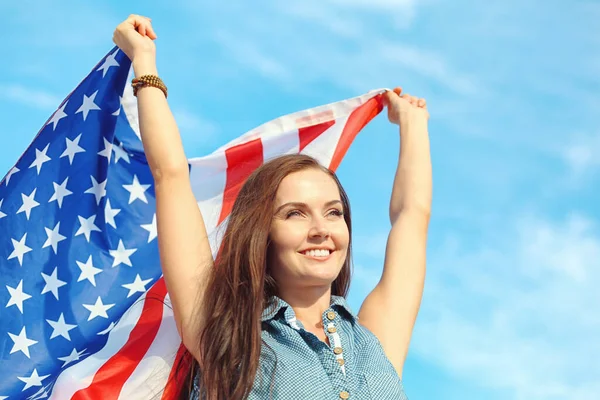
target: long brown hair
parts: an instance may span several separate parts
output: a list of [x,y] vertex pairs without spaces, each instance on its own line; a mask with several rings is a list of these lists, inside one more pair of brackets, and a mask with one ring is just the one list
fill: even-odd
[[[241,400],[247,397],[251,391],[258,368],[261,351],[261,314],[271,304],[272,297],[278,293],[275,280],[271,277],[267,263],[270,230],[276,193],[282,180],[291,173],[313,168],[321,170],[331,176],[338,187],[344,211],[344,218],[351,236],[351,221],[348,197],[335,174],[318,163],[314,158],[304,155],[285,155],[266,162],[252,173],[241,189],[233,206],[214,267],[210,271],[206,290],[200,304],[206,316],[204,327],[198,338],[198,348],[202,363],[201,369],[196,361],[190,370],[199,372],[200,399],[213,400]],[[350,241],[346,260],[338,276],[332,284],[332,295],[346,296],[350,285],[351,267],[351,245]]]

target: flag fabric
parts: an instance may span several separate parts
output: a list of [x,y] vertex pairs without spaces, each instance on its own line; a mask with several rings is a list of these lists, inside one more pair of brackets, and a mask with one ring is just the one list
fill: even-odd
[[[92,70],[49,119],[17,162],[0,183],[0,399],[166,399],[171,396],[165,388],[181,344],[161,272],[158,251],[153,181],[140,139],[136,104],[129,83],[132,65],[124,54],[114,47]],[[357,97],[283,116],[253,129],[205,157],[189,159],[190,180],[210,237],[214,255],[219,244],[218,232],[222,230],[241,186],[252,171],[266,161],[281,154],[307,153],[335,172],[358,132],[382,110],[381,89]]]

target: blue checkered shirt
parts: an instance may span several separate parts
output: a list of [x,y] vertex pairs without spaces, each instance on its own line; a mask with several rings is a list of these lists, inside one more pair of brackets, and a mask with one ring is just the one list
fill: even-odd
[[[262,335],[263,343],[259,368],[253,387],[248,400],[278,399],[327,400],[352,399],[369,400],[408,400],[404,391],[401,379],[385,354],[381,345],[376,336],[358,323],[358,318],[351,310],[343,297],[332,296],[331,306],[322,315],[323,327],[331,345],[320,340],[313,334],[305,330],[290,305],[278,297],[274,306],[265,311],[262,317]],[[196,399],[198,394],[194,393],[191,398]]]

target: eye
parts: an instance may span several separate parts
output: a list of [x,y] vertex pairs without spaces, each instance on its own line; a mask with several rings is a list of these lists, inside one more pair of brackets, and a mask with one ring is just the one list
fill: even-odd
[[339,217],[343,216],[344,214],[343,210],[341,210],[336,208],[329,211],[328,215],[332,216]]
[[288,218],[296,216],[300,216],[303,214],[298,210],[291,210],[286,213],[286,218]]

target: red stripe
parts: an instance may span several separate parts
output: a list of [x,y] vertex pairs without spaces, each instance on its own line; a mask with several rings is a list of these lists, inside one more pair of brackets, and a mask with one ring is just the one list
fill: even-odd
[[300,128],[298,133],[299,137],[299,151],[301,151],[310,143],[333,125],[336,121],[332,120],[326,122],[311,126]]
[[230,213],[236,198],[242,186],[253,171],[263,163],[263,148],[261,138],[252,141],[231,147],[225,151],[228,166],[227,169],[226,186],[223,194],[223,200],[221,212],[218,222],[219,225]]
[[79,390],[73,395],[72,400],[117,399],[124,385],[140,362],[153,342],[161,324],[163,313],[164,299],[167,293],[164,279],[160,278],[147,293],[142,312],[140,318],[131,332],[125,345],[107,361],[103,365],[95,374],[92,382],[89,387]]
[[330,164],[329,170],[336,171],[350,146],[356,136],[364,127],[368,123],[383,110],[382,95],[377,95],[366,102],[354,110],[349,117],[347,122],[344,127],[340,138]]

